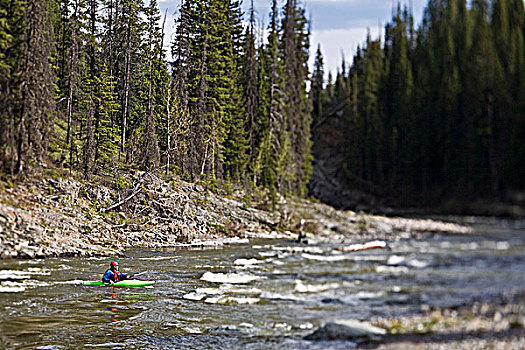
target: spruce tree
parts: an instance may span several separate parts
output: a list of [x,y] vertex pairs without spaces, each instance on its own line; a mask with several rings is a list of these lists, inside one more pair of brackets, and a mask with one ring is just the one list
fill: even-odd
[[362,120],[361,128],[364,142],[361,159],[362,159],[364,171],[364,179],[371,182],[376,181],[380,182],[384,180],[384,161],[381,147],[384,142],[385,133],[384,124],[384,119],[380,102],[380,86],[383,76],[383,53],[381,49],[381,40],[372,40],[369,33],[364,54],[364,65],[362,79],[362,87],[360,111],[360,116]]
[[459,148],[458,157],[460,168],[458,172],[459,176],[459,182],[458,191],[462,189],[471,194],[474,190],[472,178],[473,167],[474,141],[474,134],[472,114],[470,111],[471,105],[468,95],[468,75],[469,65],[471,64],[469,55],[472,43],[471,31],[472,29],[471,17],[468,9],[466,0],[459,0],[455,2],[458,9],[454,33],[455,31],[456,64],[457,62],[461,89],[460,88],[458,99],[458,114],[461,121],[458,129],[461,135],[458,135],[457,147]]
[[261,131],[258,127],[257,123],[259,110],[258,100],[259,90],[258,92],[259,82],[258,67],[256,42],[255,13],[254,5],[252,0],[250,9],[249,22],[244,38],[244,55],[239,55],[239,67],[241,71],[241,77],[240,81],[243,93],[243,103],[245,107],[246,121],[245,129],[247,132],[246,136],[248,140],[249,146],[247,150],[248,164],[251,171],[253,171],[253,164],[257,149],[257,146],[260,140],[259,136]]
[[23,19],[24,30],[22,34],[22,60],[14,73],[20,78],[17,83],[19,88],[16,99],[17,105],[17,110],[14,114],[14,127],[16,147],[16,164],[13,171],[22,177],[33,169],[38,169],[43,165],[47,152],[47,145],[51,135],[55,108],[54,94],[55,88],[55,73],[52,68],[50,60],[54,54],[54,47],[51,2],[47,0],[41,1],[32,0],[27,2]]
[[485,0],[476,0],[473,4],[473,14],[474,22],[472,51],[471,49],[472,70],[469,79],[473,84],[471,88],[472,100],[476,107],[474,111],[475,126],[478,131],[478,148],[477,157],[481,184],[488,193],[496,194],[500,191],[503,172],[501,161],[501,138],[503,134],[501,127],[503,126],[502,116],[496,108],[501,97],[500,93],[504,90],[503,83],[503,68],[498,57],[490,25],[488,21],[489,5]]
[[258,50],[257,91],[257,105],[256,118],[254,122],[254,140],[253,159],[251,163],[251,171],[253,175],[253,183],[260,186],[276,188],[274,184],[275,176],[269,175],[275,171],[272,165],[272,153],[271,140],[273,140],[274,131],[272,131],[274,123],[270,123],[270,92],[272,87],[271,78],[267,69],[270,68],[267,62],[266,47],[261,44]]
[[508,152],[507,151],[505,174],[505,182],[509,184],[510,189],[517,189],[525,187],[525,179],[521,174],[525,173],[525,145],[523,141],[523,136],[525,132],[525,46],[524,42],[525,28],[525,14],[523,1],[519,0],[513,0],[508,11],[510,26],[510,31],[511,51],[515,54],[511,58],[512,63],[508,71],[511,81],[512,110],[511,129],[509,137]]
[[[61,35],[57,37],[57,44],[61,45],[59,52],[61,53],[58,59],[60,65],[58,69],[59,74],[58,79],[58,83],[60,96],[58,108],[60,109],[59,115],[63,116],[63,120],[57,120],[57,129],[61,129],[65,121],[65,136],[58,142],[63,144],[59,161],[61,165],[68,156],[68,160],[70,171],[74,166],[74,161],[73,157],[76,152],[77,144],[75,137],[81,112],[79,102],[82,98],[82,75],[85,68],[85,51],[83,50],[84,34],[87,29],[87,17],[86,19],[87,6],[86,2],[82,0],[75,0],[71,1],[61,1],[61,11],[59,31]],[[57,134],[57,138],[62,137]]]
[[359,113],[359,99],[360,95],[359,86],[360,77],[356,66],[358,66],[361,58],[360,55],[360,50],[358,50],[358,54],[355,55],[353,60],[354,64],[350,69],[348,78],[350,87],[349,96],[349,108],[347,116],[346,114],[347,125],[347,129],[343,131],[347,138],[345,153],[343,169],[346,179],[356,178],[360,171],[360,150],[359,152],[360,145],[359,141],[360,135],[360,131],[359,127],[361,120]]
[[192,9],[189,5],[190,1],[182,1],[179,11],[179,18],[177,19],[174,39],[171,47],[173,60],[170,87],[169,92],[170,102],[168,105],[167,117],[165,126],[167,143],[166,148],[168,163],[169,165],[171,158],[181,174],[188,173],[194,168],[193,157],[196,151],[188,152],[192,144],[191,141],[189,131],[191,124],[190,118],[189,101],[190,47],[190,18]]
[[83,90],[85,91],[84,97],[81,102],[86,112],[84,118],[81,119],[81,126],[83,133],[81,136],[83,142],[82,149],[82,170],[83,174],[86,179],[96,170],[94,166],[96,147],[95,133],[99,118],[99,108],[97,95],[98,57],[98,46],[97,41],[98,35],[97,26],[98,22],[97,11],[98,0],[88,0],[88,30],[86,34],[86,60],[87,68],[82,81]]
[[145,109],[144,104],[139,103],[140,97],[136,95],[140,88],[135,85],[135,79],[144,76],[132,67],[139,65],[140,50],[143,37],[142,35],[144,28],[142,17],[144,6],[142,0],[119,0],[118,5],[120,11],[115,24],[116,49],[120,54],[118,72],[114,73],[118,78],[119,85],[118,88],[121,108],[120,111],[120,123],[121,133],[120,150],[121,154],[120,159],[128,163],[132,163],[137,160],[138,150],[140,142],[139,127]]
[[147,78],[141,82],[144,97],[143,102],[147,106],[145,116],[142,122],[142,131],[141,154],[140,162],[142,170],[152,170],[158,168],[160,161],[160,152],[157,137],[156,123],[160,116],[164,111],[161,104],[162,100],[157,97],[159,97],[161,82],[164,78],[165,70],[162,69],[162,62],[158,60],[162,55],[162,43],[161,30],[158,26],[160,19],[160,15],[156,1],[152,0],[145,11],[146,19],[145,44],[142,49],[143,78]]
[[313,71],[311,92],[312,100],[312,107],[313,123],[319,122],[323,112],[323,105],[324,72],[324,68],[323,57],[320,44],[317,49],[315,58]]
[[108,67],[105,63],[100,70],[100,75],[95,78],[95,83],[94,104],[100,108],[98,112],[99,118],[95,130],[95,161],[100,171],[105,172],[109,172],[112,166],[114,156],[118,153],[119,139],[119,127],[111,118],[112,114],[118,110],[119,106],[117,100],[118,96],[115,90],[115,85],[114,78],[109,75]]
[[393,19],[392,24],[387,26],[385,38],[385,48],[387,76],[384,85],[384,96],[383,101],[385,105],[386,118],[385,123],[385,138],[382,153],[386,156],[385,173],[389,179],[391,189],[395,188],[400,180],[408,175],[407,171],[412,165],[408,142],[413,142],[410,138],[414,136],[408,134],[411,122],[410,118],[411,110],[410,111],[413,87],[412,63],[409,58],[410,54],[409,22],[410,18],[406,11],[402,11],[399,5]]
[[[240,62],[241,55],[244,55],[242,32],[243,32],[242,22],[241,1],[230,0],[225,10],[229,25],[225,31],[226,35],[225,42],[229,44],[225,48],[222,55],[226,60],[226,78],[223,83],[230,89],[230,98],[224,102],[225,107],[228,111],[230,121],[226,124],[227,135],[224,146],[226,173],[230,175],[232,179],[239,181],[244,177],[248,164],[248,151],[250,146],[246,127],[249,123],[245,111],[241,86],[242,66]],[[255,68],[251,71],[255,74]]]
[[10,45],[12,41],[12,36],[9,32],[8,9],[8,5],[9,5],[7,0],[2,0],[0,3],[0,69],[2,73],[1,75],[4,79],[8,76],[8,72],[10,68],[7,57],[6,56],[6,52]]
[[[271,151],[269,155],[261,154],[262,162],[262,168],[267,170],[263,172],[263,177],[265,185],[270,191],[272,198],[272,204],[275,204],[277,191],[284,192],[282,186],[284,174],[278,172],[277,159],[290,160],[290,155],[287,148],[283,146],[287,137],[285,133],[286,124],[285,109],[287,99],[285,90],[283,64],[279,50],[280,45],[278,7],[277,0],[273,0],[270,16],[268,43],[262,60],[265,65],[261,64],[269,76],[268,81],[268,100],[266,105],[267,117],[261,117],[263,123],[268,122],[268,133],[264,133],[265,137],[260,143],[265,147],[261,147],[259,152]],[[260,94],[261,94],[266,85],[261,85]],[[281,165],[280,168],[286,168]]]
[[230,172],[231,176],[237,178],[243,173],[246,165],[246,152],[247,142],[244,129],[245,122],[241,106],[241,95],[237,62],[234,51],[239,49],[240,42],[234,42],[240,26],[240,19],[238,15],[238,3],[233,1],[197,1],[186,5],[190,24],[189,43],[190,52],[189,65],[189,109],[193,116],[190,130],[192,162],[190,169],[192,177],[205,176],[210,179],[223,179],[226,172]]
[[283,60],[285,83],[285,88],[287,99],[285,114],[286,118],[286,131],[283,135],[290,137],[290,141],[283,140],[283,145],[290,145],[291,162],[281,168],[286,175],[283,180],[284,191],[304,195],[306,194],[306,186],[312,171],[311,164],[312,159],[310,134],[311,120],[311,109],[306,92],[306,84],[309,75],[308,66],[310,28],[306,19],[304,9],[299,6],[296,0],[287,0],[284,10],[284,17],[282,23],[282,30],[281,53]]
[[14,73],[15,68],[21,63],[22,57],[20,49],[21,45],[23,25],[24,5],[23,1],[13,1],[1,0],[0,3],[0,170],[5,170],[14,174],[16,144],[15,140],[14,93],[16,89],[16,83]]

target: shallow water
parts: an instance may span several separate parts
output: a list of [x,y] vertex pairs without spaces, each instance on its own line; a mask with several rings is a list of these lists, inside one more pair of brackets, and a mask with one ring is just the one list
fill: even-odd
[[391,249],[352,253],[339,253],[334,245],[303,246],[285,241],[265,240],[253,241],[248,245],[209,249],[178,249],[159,251],[134,250],[126,252],[127,257],[119,260],[123,273],[147,271],[139,277],[158,281],[153,288],[127,288],[87,287],[79,285],[81,281],[98,279],[110,262],[111,258],[88,258],[0,261],[0,348],[37,349],[103,348],[108,349],[349,349],[353,344],[346,342],[312,343],[301,339],[325,321],[345,318],[370,319],[375,316],[400,315],[419,311],[422,305],[452,306],[508,292],[514,288],[525,288],[525,231],[522,225],[494,225],[472,236],[426,235],[421,239],[388,242]]

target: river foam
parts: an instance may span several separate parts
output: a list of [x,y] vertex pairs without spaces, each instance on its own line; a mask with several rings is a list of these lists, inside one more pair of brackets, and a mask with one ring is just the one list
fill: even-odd
[[296,280],[295,282],[295,286],[294,290],[297,292],[302,293],[316,293],[323,292],[328,290],[337,289],[341,287],[341,284],[335,282],[315,285],[305,284],[300,280]]
[[3,284],[1,285],[0,286],[0,293],[16,293],[23,292],[27,289],[26,288],[20,285],[14,285],[8,286]]
[[205,272],[201,278],[201,280],[217,283],[243,284],[249,283],[258,280],[264,279],[264,277],[257,276],[249,274],[244,274],[228,273],[230,274],[219,273]]
[[302,255],[303,258],[311,260],[319,261],[332,262],[348,260],[348,257],[344,255],[331,255],[327,256],[304,253]]
[[216,296],[218,297],[213,297],[207,298],[203,301],[206,303],[213,304],[248,304],[250,305],[258,303],[260,300],[259,298],[247,297],[242,297],[222,296]]
[[19,280],[30,279],[31,277],[31,273],[27,271],[13,270],[0,270],[0,281],[3,280]]
[[241,259],[236,259],[234,262],[235,265],[253,265],[261,263],[263,261],[254,258],[250,259],[240,258]]
[[20,293],[25,291],[29,288],[41,287],[50,285],[49,283],[33,279],[33,275],[50,275],[49,270],[36,267],[30,267],[25,270],[0,270],[0,293]]

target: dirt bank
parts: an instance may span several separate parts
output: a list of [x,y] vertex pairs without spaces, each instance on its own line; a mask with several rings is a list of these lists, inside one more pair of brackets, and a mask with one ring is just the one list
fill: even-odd
[[241,243],[252,237],[285,238],[295,239],[301,231],[309,242],[329,240],[343,244],[358,243],[371,239],[392,240],[411,237],[430,232],[455,233],[470,233],[470,227],[431,220],[415,220],[367,215],[348,211],[338,211],[326,205],[296,198],[280,199],[273,212],[265,192],[249,192],[232,189],[212,192],[204,185],[164,179],[145,173],[132,173],[119,178],[116,184],[88,183],[73,179],[60,177],[41,179],[21,184],[0,182],[0,258],[39,258],[57,256],[82,256],[118,254],[129,248],[136,247],[158,248],[187,244],[195,245]]

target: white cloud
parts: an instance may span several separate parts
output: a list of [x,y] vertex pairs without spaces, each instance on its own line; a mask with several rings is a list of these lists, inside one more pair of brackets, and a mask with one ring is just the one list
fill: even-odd
[[[334,76],[336,72],[341,67],[343,54],[347,67],[351,63],[352,59],[356,52],[358,45],[362,45],[366,38],[368,28],[362,27],[360,28],[336,29],[332,29],[313,31],[311,40],[312,46],[311,50],[310,65],[312,67],[318,45],[320,43],[323,56],[326,76],[330,70]],[[379,28],[375,28],[370,28],[370,33],[373,38],[378,38]]]

